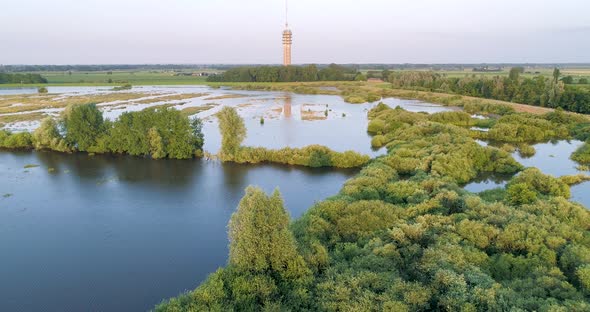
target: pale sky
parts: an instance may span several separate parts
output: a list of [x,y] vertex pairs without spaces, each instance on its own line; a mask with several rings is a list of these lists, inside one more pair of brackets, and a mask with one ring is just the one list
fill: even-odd
[[[519,63],[590,62],[590,0],[311,0],[291,0],[289,4],[289,22],[294,35],[293,63],[484,63],[512,62]],[[142,64],[146,63],[235,64],[246,63],[277,64],[282,62],[281,35],[285,19],[284,0],[16,0],[0,5],[0,64]]]

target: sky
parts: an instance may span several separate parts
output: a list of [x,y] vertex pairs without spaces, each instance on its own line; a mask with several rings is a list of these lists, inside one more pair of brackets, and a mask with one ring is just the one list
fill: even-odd
[[[289,2],[289,23],[293,33],[293,62],[297,64],[314,63],[558,63],[590,62],[590,1],[582,0],[295,0]],[[164,63],[201,64],[277,64],[282,62],[281,34],[285,23],[285,0],[19,0],[0,5],[0,64],[160,64]]]

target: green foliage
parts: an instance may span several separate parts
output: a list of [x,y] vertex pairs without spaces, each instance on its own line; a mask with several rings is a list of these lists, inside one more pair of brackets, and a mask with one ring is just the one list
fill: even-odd
[[518,145],[518,151],[520,156],[523,157],[531,157],[535,155],[536,153],[536,151],[534,147],[528,144],[523,143]]
[[525,183],[514,183],[507,188],[507,195],[506,199],[510,204],[515,205],[529,204],[534,203],[537,199],[537,193],[531,189],[531,186]]
[[245,195],[240,202],[237,211],[232,215],[229,225],[230,251],[228,267],[212,274],[204,284],[194,291],[158,305],[155,311],[182,311],[223,310],[254,311],[262,310],[281,311],[284,305],[296,310],[309,305],[309,294],[307,289],[312,278],[312,273],[297,249],[297,244],[289,227],[289,217],[284,207],[282,198],[277,190],[269,197],[260,188],[248,187]]
[[[511,69],[508,77],[494,76],[496,77],[468,75],[462,78],[450,77],[432,72],[396,72],[388,76],[393,88],[410,89],[448,93],[527,104],[531,105],[556,108],[560,107],[569,111],[581,113],[590,113],[590,90],[563,84],[569,82],[567,76],[563,81],[559,81],[559,69],[556,73],[557,77],[547,78],[540,76],[532,78],[523,78],[519,76],[524,72],[521,66]],[[511,108],[505,107],[491,108],[497,112],[489,112],[504,114]],[[471,106],[465,110],[471,112]]]
[[436,114],[430,117],[422,114],[408,112],[399,108],[393,109],[378,105],[375,109],[369,112],[369,133],[381,133],[374,141],[372,145],[377,146],[387,144],[389,152],[382,160],[401,174],[415,174],[422,171],[438,176],[445,176],[454,178],[458,183],[465,183],[472,179],[480,173],[487,172],[514,173],[522,168],[507,152],[489,147],[482,147],[470,138],[467,130],[452,125],[424,121],[428,119],[461,124],[469,120],[467,114],[451,113]]
[[96,144],[98,138],[104,134],[106,130],[102,114],[95,104],[87,104],[85,105],[71,105],[66,108],[62,114],[62,120],[63,126],[66,131],[65,140],[68,145],[76,147],[77,150],[82,151],[87,151]]
[[40,94],[44,94],[48,93],[48,89],[45,87],[39,87],[38,89],[38,93]]
[[225,107],[218,113],[219,127],[222,136],[221,159],[225,161],[231,161],[239,163],[248,163],[252,164],[268,162],[292,165],[296,165],[312,167],[329,167],[350,168],[359,167],[367,163],[371,158],[352,151],[348,151],[341,153],[333,151],[326,147],[318,145],[312,145],[301,148],[286,148],[274,150],[258,147],[246,147],[240,145],[246,136],[246,129],[243,121],[234,108],[230,107]]
[[222,138],[221,158],[229,160],[235,158],[239,150],[241,144],[246,136],[246,128],[242,119],[238,114],[235,108],[227,106],[225,105],[217,115],[219,122],[219,128]]
[[202,150],[203,143],[202,122],[197,119],[191,121],[179,111],[172,109],[163,109],[152,108],[137,112],[125,112],[108,128],[108,132],[104,134],[93,148],[91,152],[100,153],[124,153],[136,156],[150,156],[155,159],[162,158],[188,159],[193,157]]
[[[469,131],[451,124],[457,120],[455,115],[428,116],[378,105],[369,114],[373,133],[387,144],[388,154],[369,162],[358,175],[347,181],[338,195],[316,204],[291,226],[294,239],[287,228],[288,219],[277,192],[268,198],[261,190],[249,188],[230,224],[230,263],[194,291],[159,305],[157,311],[225,310],[249,311],[590,311],[590,213],[584,206],[568,201],[570,184],[584,177],[556,178],[542,174],[538,169],[529,168],[514,177],[505,188],[472,195],[457,184],[467,182],[480,172],[513,173],[521,169],[509,154],[493,147],[481,147],[471,139]],[[550,120],[526,121],[538,128]],[[305,269],[292,269],[299,274],[287,274],[294,279],[284,277],[292,266]]]
[[590,164],[590,144],[587,142],[579,148],[572,154],[571,158],[577,162],[581,163],[582,164]]
[[43,120],[39,128],[34,131],[32,137],[33,144],[35,149],[40,150],[45,149],[58,151],[63,152],[69,152],[73,150],[66,142],[58,130],[58,126],[54,119],[50,117],[48,117]]
[[172,109],[158,109],[152,108],[137,112],[127,112],[121,115],[115,122],[105,121],[102,116],[102,112],[98,110],[94,104],[68,106],[63,113],[60,121],[61,131],[58,127],[58,123],[51,118],[46,118],[41,125],[33,134],[25,133],[12,134],[6,131],[0,131],[0,147],[16,149],[23,148],[47,149],[62,152],[84,151],[91,153],[123,153],[138,156],[150,156],[155,159],[162,158],[189,159],[201,154],[204,141],[202,130],[202,122],[198,119],[190,120],[179,111]]
[[[557,197],[560,196],[566,198],[570,198],[570,187],[562,180],[551,176],[545,175],[537,168],[528,168],[512,179],[508,185],[507,188],[509,196],[514,195],[518,196],[518,192],[517,189],[523,192],[521,193],[532,192],[536,195],[541,196]],[[511,191],[515,186],[515,190]]]
[[494,125],[487,134],[489,139],[497,141],[517,143],[520,142],[540,142],[547,141],[551,139],[566,139],[570,137],[570,131],[567,124],[560,122],[554,122],[547,117],[543,118],[530,114],[520,113],[522,114],[512,114],[501,117]]
[[225,158],[225,160],[232,161],[239,163],[247,163],[254,164],[268,162],[313,167],[327,167],[350,168],[359,167],[365,164],[370,160],[369,156],[359,154],[353,151],[348,151],[341,153],[333,151],[324,146],[318,145],[312,145],[301,148],[285,148],[274,150],[258,147],[239,147],[237,151],[232,158]]
[[132,89],[132,85],[130,84],[124,84],[124,85],[116,87],[113,88],[112,91],[117,91],[130,90]]
[[429,120],[435,122],[450,124],[458,126],[469,126],[473,124],[473,122],[470,114],[460,111],[452,111],[450,112],[443,112],[435,113],[429,116]]
[[0,84],[32,84],[47,83],[47,79],[46,79],[39,74],[32,74],[8,73],[0,72]]
[[355,69],[332,64],[319,70],[316,65],[300,66],[270,66],[244,67],[232,68],[221,74],[209,76],[207,82],[300,82],[323,81],[352,81],[358,79],[357,81],[366,81],[366,78]]
[[298,253],[293,235],[289,230],[289,217],[286,211],[280,194],[277,189],[269,198],[260,188],[249,187],[232,217],[229,224],[230,253],[229,258],[229,263],[238,270],[249,271],[253,273],[263,273],[269,271],[279,274],[283,278],[300,278],[306,275],[307,270],[302,258]]
[[27,132],[13,133],[9,131],[5,130],[0,130],[0,148],[11,149],[33,149],[33,139],[31,134]]

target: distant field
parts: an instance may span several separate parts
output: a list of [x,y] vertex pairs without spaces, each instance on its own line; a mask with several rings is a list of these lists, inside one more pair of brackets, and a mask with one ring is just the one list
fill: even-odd
[[[505,66],[501,71],[493,72],[479,72],[473,71],[473,68],[466,68],[463,70],[441,70],[436,72],[443,74],[445,74],[450,77],[463,77],[466,75],[491,76],[508,76],[510,68]],[[566,68],[561,70],[561,76],[573,76],[576,81],[581,78],[586,78],[590,79],[590,68]],[[531,78],[538,75],[549,76],[553,75],[553,68],[548,68],[532,67],[526,68],[525,66],[525,73],[522,74],[523,77]],[[430,71],[427,69],[407,69],[406,71]],[[370,70],[361,69],[362,73],[366,73]],[[390,71],[396,71],[395,69]]]
[[[72,72],[71,74],[68,72],[39,72],[43,77],[47,78],[49,86],[56,85],[86,85],[90,86],[95,85],[118,85],[128,83],[135,85],[193,85],[202,84],[206,81],[206,77],[192,76],[178,76],[173,72],[153,72],[143,71],[131,72],[113,71],[112,73],[106,72]],[[11,87],[20,86],[20,84],[5,84],[0,87]]]

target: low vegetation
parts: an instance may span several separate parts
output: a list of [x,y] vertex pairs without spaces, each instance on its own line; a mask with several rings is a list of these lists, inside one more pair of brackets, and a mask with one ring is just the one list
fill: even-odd
[[583,145],[577,150],[572,154],[572,159],[582,164],[586,165],[590,165],[590,143],[587,142]]
[[357,176],[347,181],[339,194],[315,205],[301,218],[288,226],[288,218],[278,192],[268,196],[258,189],[249,187],[230,223],[230,259],[227,266],[217,271],[195,290],[164,302],[156,307],[156,311],[495,311],[584,311],[590,309],[590,212],[583,207],[567,200],[570,194],[569,186],[584,177],[552,178],[535,169],[528,169],[513,178],[506,187],[478,194],[466,192],[457,184],[467,182],[480,172],[515,172],[523,169],[509,154],[496,148],[478,146],[464,127],[452,124],[462,120],[459,115],[442,115],[431,120],[425,115],[379,105],[369,113],[371,133],[382,138],[389,153],[368,163]]
[[277,150],[273,150],[260,147],[246,147],[241,145],[246,136],[246,128],[242,119],[234,108],[225,106],[217,115],[219,120],[219,128],[222,135],[222,146],[219,157],[224,161],[230,161],[240,163],[249,163],[253,164],[266,162],[313,167],[329,167],[348,168],[359,167],[367,163],[370,159],[370,157],[351,151],[341,153],[333,151],[326,147],[318,145],[313,145],[300,148],[285,148]]

